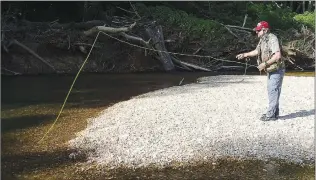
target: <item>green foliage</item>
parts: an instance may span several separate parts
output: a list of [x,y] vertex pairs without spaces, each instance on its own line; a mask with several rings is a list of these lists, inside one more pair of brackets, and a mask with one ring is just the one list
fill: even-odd
[[315,28],[315,13],[313,12],[306,12],[303,14],[298,14],[294,12],[287,8],[279,8],[275,6],[272,4],[249,4],[248,11],[248,12],[254,21],[258,22],[263,20],[268,21],[272,28],[273,29],[279,29],[286,30],[292,28],[299,29],[303,23],[304,26],[305,25],[310,28]]
[[[245,14],[249,14],[245,26],[245,27],[252,28],[256,26],[258,22],[265,20],[268,21],[273,31],[278,32],[282,32],[274,30],[281,30],[286,31],[293,28],[299,30],[303,24],[315,29],[315,19],[313,13],[307,13],[299,15],[286,7],[279,8],[273,2],[257,3],[245,2],[241,3],[237,2],[225,2],[227,3],[216,2],[208,3],[204,2],[199,4],[190,2],[192,4],[171,5],[153,5],[147,6],[142,3],[137,3],[136,8],[140,15],[145,19],[151,19],[156,21],[163,26],[163,29],[166,37],[170,35],[179,34],[179,42],[176,48],[180,48],[190,47],[197,40],[202,43],[204,47],[210,47],[210,49],[224,49],[235,41],[236,43],[237,39],[221,24],[227,24],[241,26],[243,22]],[[280,39],[283,39],[284,34],[280,34]],[[197,8],[202,8],[200,12],[195,10]],[[284,44],[288,38],[285,38]],[[182,10],[179,9],[180,6]]]
[[144,10],[139,10],[144,14],[141,15],[149,16],[154,19],[158,21],[162,24],[167,26],[174,27],[177,29],[179,29],[185,33],[185,34],[190,35],[191,40],[192,39],[197,38],[210,38],[210,36],[215,36],[213,35],[220,34],[224,30],[222,26],[217,22],[216,21],[199,18],[191,14],[186,13],[185,11],[179,10],[175,10],[165,6],[158,6],[152,7],[154,6],[147,7],[147,10],[142,9],[145,7],[143,5],[139,5],[136,7]]
[[[291,28],[297,28],[299,25],[299,23],[293,19],[296,13],[291,12],[290,9],[284,8],[279,8],[270,4],[250,4],[248,8],[248,12],[254,21],[258,22],[261,21],[268,21],[272,29],[280,29],[285,30]],[[255,22],[254,27],[256,24]]]
[[277,29],[286,30],[292,28],[299,29],[302,24],[306,25],[311,28],[315,28],[315,20],[314,13],[308,12],[304,14],[298,14],[285,7],[281,8],[277,7],[274,3],[270,2],[262,3],[253,3],[231,2],[227,3],[213,2],[215,3],[203,4],[199,3],[204,7],[206,11],[209,11],[209,15],[212,19],[206,19],[196,14],[189,14],[188,12],[170,7],[159,5],[161,6],[150,6],[146,7],[143,3],[137,3],[137,8],[142,16],[146,16],[158,21],[159,23],[168,27],[173,27],[182,31],[182,33],[189,35],[191,39],[198,38],[205,38],[209,39],[213,37],[221,36],[221,34],[227,31],[219,22],[224,24],[241,25],[245,15],[247,12],[248,16],[246,26],[252,28],[260,21],[268,21],[272,29]]
[[303,14],[299,14],[294,16],[294,19],[299,22],[307,26],[308,27],[315,29],[315,12],[306,12]]
[[209,7],[207,12],[209,17],[210,17],[214,20],[218,21],[224,24],[237,25],[242,25],[246,12],[246,8],[247,4],[246,2],[230,1],[232,2],[216,1],[218,2],[215,1],[211,2],[207,2],[209,3]]

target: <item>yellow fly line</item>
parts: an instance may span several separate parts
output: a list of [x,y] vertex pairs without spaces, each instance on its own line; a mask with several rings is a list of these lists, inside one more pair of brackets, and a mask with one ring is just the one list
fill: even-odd
[[88,54],[86,58],[78,72],[74,79],[74,80],[70,88],[66,97],[57,117],[51,126],[48,130],[40,140],[39,143],[43,141],[44,139],[53,128],[61,114],[64,107],[66,103],[70,93],[79,75],[87,61],[97,40],[100,33],[100,30],[97,35],[96,36],[96,37]]

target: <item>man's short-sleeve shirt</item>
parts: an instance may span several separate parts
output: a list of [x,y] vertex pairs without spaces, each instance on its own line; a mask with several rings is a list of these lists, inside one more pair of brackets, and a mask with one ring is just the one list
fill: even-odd
[[279,51],[280,51],[280,47],[278,39],[274,34],[270,33],[265,36],[261,38],[256,48],[260,54],[258,55],[261,55],[261,59],[263,62],[269,60],[273,54]]

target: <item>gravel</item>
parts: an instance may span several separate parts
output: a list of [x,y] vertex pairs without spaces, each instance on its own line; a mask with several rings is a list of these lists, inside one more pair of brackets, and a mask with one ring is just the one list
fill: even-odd
[[199,78],[196,83],[173,87],[144,94],[116,104],[106,109],[97,117],[89,120],[87,128],[77,134],[76,138],[70,141],[70,146],[84,152],[88,152],[88,162],[93,162],[113,168],[121,166],[132,167],[138,167],[151,165],[164,166],[174,163],[182,163],[196,161],[211,161],[220,158],[252,159],[267,160],[276,158],[296,163],[305,163],[310,164],[314,163],[314,77],[302,77],[284,76],[280,102],[280,117],[277,121],[263,122],[258,119],[266,111],[268,103],[266,85],[266,76],[241,76],[225,75]]

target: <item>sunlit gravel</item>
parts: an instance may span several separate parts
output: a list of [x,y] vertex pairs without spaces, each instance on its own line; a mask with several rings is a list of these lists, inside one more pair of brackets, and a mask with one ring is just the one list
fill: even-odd
[[259,120],[260,116],[266,111],[268,103],[267,90],[267,76],[230,76],[215,76],[199,78],[197,83],[173,87],[144,94],[116,104],[103,111],[98,117],[90,119],[86,129],[78,133],[76,138],[70,141],[70,147],[74,148],[81,152],[88,152],[88,161],[111,167],[125,166],[130,167],[136,167],[152,165],[164,166],[175,162],[208,161],[229,157],[240,159],[254,159],[267,160],[271,158],[275,158],[297,163],[314,163],[314,77],[299,77],[285,76],[280,101],[280,117],[277,121],[264,122]]

